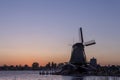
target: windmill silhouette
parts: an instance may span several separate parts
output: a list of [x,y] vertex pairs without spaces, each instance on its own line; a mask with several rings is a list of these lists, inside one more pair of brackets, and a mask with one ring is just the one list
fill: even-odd
[[86,55],[84,49],[85,46],[90,46],[96,44],[95,40],[87,41],[89,42],[84,42],[83,35],[82,28],[80,28],[79,33],[79,37],[81,42],[80,42],[73,44],[72,49],[71,57],[69,63],[73,64],[74,65],[86,65],[87,63],[86,59]]
[[87,41],[89,42],[84,42],[82,30],[82,28],[80,28],[79,33],[80,42],[73,44],[72,47],[71,57],[69,63],[66,64],[62,66],[60,71],[55,74],[57,74],[66,75],[80,73],[85,73],[92,70],[96,70],[96,68],[94,68],[94,66],[89,65],[91,64],[87,64],[85,51],[84,48],[86,46],[88,46],[96,44],[95,40]]

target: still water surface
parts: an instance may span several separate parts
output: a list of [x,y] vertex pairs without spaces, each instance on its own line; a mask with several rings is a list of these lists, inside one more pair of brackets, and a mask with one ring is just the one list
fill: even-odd
[[56,75],[39,75],[39,71],[0,71],[0,80],[120,80],[120,77],[109,77],[111,76],[107,77],[109,76],[105,77],[101,76],[102,77],[98,76],[93,76],[79,77],[66,76]]

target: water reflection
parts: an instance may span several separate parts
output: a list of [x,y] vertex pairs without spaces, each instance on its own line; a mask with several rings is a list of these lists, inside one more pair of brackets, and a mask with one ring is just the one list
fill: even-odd
[[72,79],[70,80],[84,80],[84,77],[72,77]]
[[[86,77],[71,77],[71,79],[68,80],[119,80],[120,80],[120,77],[116,77],[104,76],[88,76]],[[61,79],[63,80],[67,80],[69,79]]]
[[56,75],[39,75],[39,72],[35,71],[37,72],[29,71],[21,71],[23,72],[19,71],[17,72],[16,70],[15,72],[13,71],[14,72],[8,71],[4,71],[6,72],[0,71],[0,80],[120,80],[120,77],[116,77],[102,76],[93,76],[79,77],[66,76]]
[[120,78],[119,77],[115,77],[105,76],[87,76],[89,77],[84,77],[84,79],[82,80],[120,80]]

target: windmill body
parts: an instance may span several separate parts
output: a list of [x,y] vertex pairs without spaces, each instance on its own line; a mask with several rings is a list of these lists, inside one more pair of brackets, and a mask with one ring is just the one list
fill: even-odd
[[87,63],[86,62],[85,54],[84,49],[84,45],[81,43],[77,43],[73,45],[72,48],[72,52],[70,62],[71,64],[80,65]]

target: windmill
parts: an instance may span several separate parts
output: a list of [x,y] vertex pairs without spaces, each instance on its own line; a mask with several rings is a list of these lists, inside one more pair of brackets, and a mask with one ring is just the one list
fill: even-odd
[[87,41],[89,42],[84,42],[83,35],[82,28],[80,28],[79,33],[79,37],[81,42],[80,42],[73,44],[72,49],[71,57],[69,62],[72,64],[77,65],[85,65],[87,63],[86,59],[86,55],[84,49],[85,46],[90,46],[96,44],[95,40]]

